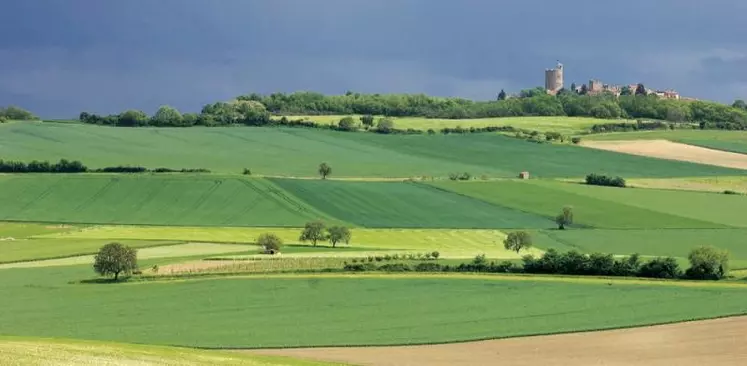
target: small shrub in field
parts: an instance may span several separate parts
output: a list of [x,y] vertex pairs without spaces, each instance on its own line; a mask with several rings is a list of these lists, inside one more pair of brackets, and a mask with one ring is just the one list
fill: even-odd
[[353,263],[357,263],[358,261],[358,259],[354,258],[350,261]]
[[372,262],[374,261],[374,257],[372,256],[368,256],[367,258],[368,262]]
[[613,177],[602,175],[592,173],[592,174],[587,175],[585,180],[588,185],[608,186],[613,187],[620,187],[622,188],[626,187],[626,181],[621,177]]
[[740,195],[740,193],[732,190],[726,190],[722,192],[724,193],[722,194],[731,195]]
[[395,260],[399,260],[400,258],[401,257],[397,254],[393,254],[395,255],[392,255],[392,259]]
[[381,262],[384,258],[381,256],[376,256],[374,257],[377,262]]
[[392,256],[388,254],[384,256],[384,260],[387,261],[388,261],[392,260]]
[[245,167],[242,174],[245,175],[250,175],[252,174],[250,169],[246,168]]
[[485,254],[481,254],[479,255],[478,255],[473,259],[472,264],[479,265],[483,265],[487,263],[486,257]]
[[159,266],[157,265],[153,265],[153,267],[151,269],[153,273],[158,273],[159,270]]
[[391,272],[405,272],[410,271],[412,270],[409,265],[402,263],[388,263],[390,264],[385,264],[379,267],[378,270],[382,271]]
[[453,181],[459,180],[460,176],[458,173],[449,173],[449,179]]
[[555,218],[559,230],[564,230],[566,225],[569,225],[573,223],[573,210],[571,206],[566,206],[559,215]]
[[425,253],[424,255],[424,259],[426,260],[430,260],[431,258],[431,253]]
[[579,144],[581,141],[581,137],[572,137],[571,140],[572,143],[575,144]]
[[432,257],[437,260],[440,256],[440,253],[438,251],[434,251],[431,253],[431,257]]

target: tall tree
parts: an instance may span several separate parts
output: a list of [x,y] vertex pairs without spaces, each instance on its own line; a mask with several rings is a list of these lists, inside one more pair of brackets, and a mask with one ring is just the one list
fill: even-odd
[[120,273],[128,274],[137,269],[137,253],[136,249],[115,242],[104,245],[99,251],[95,257],[93,267],[96,272],[103,276],[109,275],[113,275],[116,282]]
[[532,239],[529,233],[525,231],[510,232],[504,241],[504,248],[508,250],[514,251],[518,253],[523,249],[529,249],[532,245]]
[[154,115],[151,120],[153,125],[160,126],[178,126],[182,124],[183,117],[179,111],[173,107],[164,105],[160,107]]
[[328,239],[334,248],[338,242],[343,242],[349,244],[352,235],[350,229],[346,227],[342,226],[333,226],[328,229],[328,234],[329,232]]
[[331,174],[332,170],[330,166],[326,163],[321,163],[319,166],[318,171],[319,175],[324,179]]
[[557,217],[556,215],[556,222],[558,225],[559,230],[564,230],[567,224],[568,225],[569,225],[573,223],[573,211],[572,207],[568,206],[567,205]]
[[571,91],[575,93],[579,92],[577,90],[577,86],[575,82],[574,81],[571,85]]
[[582,95],[586,95],[588,92],[588,88],[586,84],[582,84],[579,94]]
[[735,100],[733,104],[732,103],[732,107],[741,109],[746,110],[747,110],[747,102],[746,104],[744,100],[738,99],[740,100]]
[[315,247],[318,242],[326,239],[325,230],[325,224],[320,221],[307,222],[299,238],[300,241],[305,242],[311,242]]
[[505,92],[502,88],[497,97],[497,100],[501,101],[502,100],[506,100],[507,96],[506,92]]

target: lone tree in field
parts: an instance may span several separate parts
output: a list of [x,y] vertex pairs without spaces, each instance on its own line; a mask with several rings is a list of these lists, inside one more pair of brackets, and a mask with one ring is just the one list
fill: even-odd
[[277,235],[270,233],[265,233],[258,236],[257,244],[263,247],[265,254],[274,254],[279,252],[282,245],[282,241]]
[[128,274],[137,269],[137,253],[136,249],[117,243],[110,243],[103,246],[99,251],[95,258],[93,267],[96,272],[103,276],[114,275],[114,280],[117,281],[120,273]]
[[562,213],[559,214],[555,219],[556,222],[559,230],[564,230],[566,225],[569,225],[573,223],[573,211],[572,207],[568,206],[566,206],[565,208],[564,206]]
[[352,234],[349,228],[342,226],[333,226],[328,229],[328,239],[334,248],[338,242],[343,242],[349,244]]
[[324,179],[331,174],[332,170],[330,166],[326,163],[321,163],[319,166],[318,171],[319,175]]
[[532,245],[532,239],[529,233],[525,231],[518,231],[509,233],[507,237],[504,241],[504,245],[505,249],[509,250],[514,251],[518,254],[522,249],[529,249]]
[[695,279],[720,279],[725,277],[728,273],[728,267],[729,255],[727,251],[710,246],[701,246],[691,251],[688,256],[691,266],[686,272],[687,277]]
[[311,242],[315,247],[319,241],[324,241],[326,238],[326,234],[325,230],[326,228],[324,223],[320,221],[315,221],[306,223],[299,240],[303,242]]

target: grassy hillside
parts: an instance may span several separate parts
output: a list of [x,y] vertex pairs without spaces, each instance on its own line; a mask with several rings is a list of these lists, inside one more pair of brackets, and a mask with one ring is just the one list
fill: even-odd
[[[415,129],[424,131],[430,129],[437,131],[443,128],[454,128],[458,127],[467,128],[473,127],[478,128],[492,126],[507,126],[544,132],[559,132],[565,134],[571,134],[585,131],[595,124],[616,123],[622,122],[620,120],[598,119],[586,117],[561,117],[546,116],[542,117],[512,117],[465,119],[447,119],[416,117],[391,117],[397,129]],[[321,124],[337,124],[344,115],[317,115],[301,117],[289,115],[288,119],[304,118]],[[360,115],[352,115],[358,121]]]
[[445,176],[453,172],[468,172],[475,176],[514,177],[521,171],[528,169],[533,176],[548,177],[579,177],[593,171],[633,177],[655,177],[729,175],[746,175],[745,171],[639,157],[578,147],[537,144],[495,134],[414,136],[386,136],[369,133],[350,133],[318,130],[277,128],[118,128],[84,125],[49,123],[16,123],[0,125],[0,154],[4,159],[29,160],[57,160],[61,158],[81,160],[92,168],[116,165],[140,165],[148,167],[205,168],[213,171],[238,174],[247,167],[255,174],[289,176],[315,176],[318,164],[324,161],[330,164],[336,177],[384,177]]
[[250,356],[232,352],[211,350],[198,350],[183,348],[88,341],[55,339],[8,337],[1,337],[0,342],[0,360],[3,364],[37,366],[54,364],[59,365],[144,365],[177,366],[189,365],[194,366],[210,366],[215,365],[240,366],[331,366],[339,364],[299,360],[282,357]]
[[398,182],[355,182],[287,179],[272,179],[274,183],[329,215],[366,227],[405,227],[446,228],[547,228],[553,225],[550,220],[520,211],[494,205],[475,199],[437,190],[424,185]]
[[203,176],[171,175],[48,175],[12,175],[0,176],[0,201],[5,202],[0,207],[0,219],[25,221],[173,225],[241,226],[301,226],[308,220],[327,217],[312,208],[288,195],[268,181],[260,179],[227,178]]
[[90,272],[88,267],[75,268],[44,268],[3,270],[0,287],[5,299],[0,317],[3,334],[46,337],[70,337],[96,340],[212,347],[256,347],[420,343],[616,327],[742,313],[746,311],[747,293],[744,289],[703,285],[649,284],[627,285],[623,282],[597,281],[548,281],[483,277],[423,278],[413,277],[344,278],[306,277],[200,280],[179,282],[123,284],[118,286],[65,284]]
[[[700,193],[684,192],[665,192],[672,197],[661,202],[659,206],[643,204],[638,205],[628,204],[628,199],[617,199],[618,189],[609,189],[569,183],[530,180],[526,181],[462,182],[430,182],[433,186],[507,207],[532,213],[552,219],[559,213],[564,206],[572,206],[574,210],[574,221],[576,225],[601,228],[713,228],[726,227],[718,220],[707,220],[689,217],[677,209],[680,200],[687,200],[691,197],[700,198]],[[651,197],[651,191],[629,189],[624,192],[634,202],[646,202],[646,198],[639,199],[638,196]]]

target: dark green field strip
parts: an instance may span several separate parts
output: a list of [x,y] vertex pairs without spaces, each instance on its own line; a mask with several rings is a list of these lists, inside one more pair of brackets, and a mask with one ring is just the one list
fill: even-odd
[[735,141],[713,140],[681,139],[677,141],[688,144],[712,149],[738,153],[747,154],[747,141]]
[[43,175],[21,176],[0,176],[0,220],[25,221],[124,224],[214,226],[301,226],[307,221],[320,218],[329,219],[317,211],[283,192],[268,181],[260,179],[226,178],[206,176],[99,175]]
[[320,180],[271,179],[274,183],[328,215],[343,219],[364,227],[381,228],[389,227],[396,228],[547,228],[554,226],[551,220],[528,213],[494,205],[472,198],[459,195],[419,184],[398,182],[353,182]]
[[0,285],[4,300],[0,306],[0,334],[5,335],[72,338],[181,346],[242,348],[431,343],[620,327],[747,313],[747,289],[704,286],[695,287],[636,284],[579,283],[554,281],[443,278],[275,278],[200,280],[180,282],[97,285],[65,284],[69,279],[87,275],[89,268],[55,269],[40,268],[31,270],[3,270]]
[[[681,216],[674,212],[666,213],[657,211],[655,207],[629,205],[623,200],[607,200],[605,195],[596,193],[598,188],[574,184],[580,188],[569,191],[561,188],[573,184],[548,181],[504,181],[482,182],[459,182],[444,181],[427,183],[433,186],[486,201],[494,204],[543,216],[549,219],[555,217],[564,206],[572,206],[574,210],[574,223],[578,226],[605,228],[711,228],[728,227],[725,224]],[[645,193],[643,190],[630,190],[631,194]],[[614,189],[608,189],[604,191],[614,193]],[[677,192],[686,196],[689,192]]]
[[567,145],[538,144],[495,134],[390,136],[371,133],[351,133],[310,129],[237,127],[233,128],[119,128],[73,124],[45,123],[15,123],[0,125],[0,143],[3,158],[17,160],[56,160],[63,158],[80,160],[92,168],[120,165],[137,165],[149,167],[204,168],[217,172],[238,174],[247,167],[255,174],[282,176],[315,176],[318,163],[325,161],[333,167],[333,175],[340,177],[386,177],[445,176],[452,172],[468,172],[475,176],[512,177],[525,170],[538,177],[580,177],[592,172],[615,174],[627,177],[659,177],[747,175],[747,171],[642,157]]

